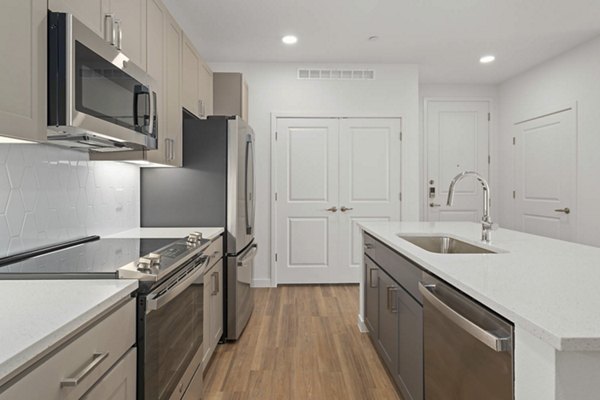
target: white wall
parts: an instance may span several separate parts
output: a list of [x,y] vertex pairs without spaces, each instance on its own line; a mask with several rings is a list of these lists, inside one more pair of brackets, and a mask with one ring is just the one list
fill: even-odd
[[57,242],[89,235],[105,235],[139,226],[139,167],[122,163],[103,161],[89,161],[88,154],[43,144],[0,144],[0,256]]
[[600,38],[597,38],[535,68],[501,84],[499,89],[501,117],[500,154],[503,164],[500,184],[501,196],[501,220],[504,225],[514,228],[512,192],[514,185],[514,164],[512,140],[512,127],[514,123],[530,117],[557,110],[562,107],[577,104],[577,122],[578,128],[577,203],[576,208],[578,213],[576,242],[600,246],[600,189],[598,177],[600,172]]
[[[270,262],[270,199],[271,188],[270,178],[271,168],[270,158],[271,113],[290,113],[309,116],[373,116],[402,117],[403,131],[403,159],[402,164],[403,178],[402,187],[403,195],[402,214],[404,220],[417,220],[419,216],[419,172],[418,69],[412,65],[330,65],[314,64],[306,65],[279,63],[212,63],[211,67],[214,71],[243,73],[249,85],[249,122],[257,134],[256,156],[257,160],[257,241],[260,247],[255,269],[254,283],[258,286],[271,285]],[[332,68],[367,68],[376,70],[376,79],[372,81],[313,81],[296,79],[297,69],[303,67]]]
[[[492,117],[490,125],[490,151],[491,159],[489,180],[492,203],[491,211],[493,220],[499,222],[498,197],[499,181],[499,175],[501,168],[501,161],[498,156],[498,133],[499,109],[498,88],[494,85],[447,84],[433,84],[421,83],[419,87],[420,123],[420,144],[422,151],[422,161],[420,185],[420,199],[426,199],[427,177],[423,175],[426,171],[426,165],[427,161],[426,150],[424,146],[425,132],[425,99],[461,100],[469,101],[476,100],[490,100],[490,110]],[[422,200],[418,203],[421,207],[421,215],[425,215],[423,211],[426,201]]]

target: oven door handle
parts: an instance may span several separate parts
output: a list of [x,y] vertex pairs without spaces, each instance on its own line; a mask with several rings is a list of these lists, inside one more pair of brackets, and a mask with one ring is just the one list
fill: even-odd
[[210,257],[205,257],[201,264],[197,265],[184,279],[176,284],[161,295],[159,297],[147,298],[146,313],[153,311],[158,310],[173,300],[184,291],[190,287],[194,282],[206,272],[206,268],[210,260]]

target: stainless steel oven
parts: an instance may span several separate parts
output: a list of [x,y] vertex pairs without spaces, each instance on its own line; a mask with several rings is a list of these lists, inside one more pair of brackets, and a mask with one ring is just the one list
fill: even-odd
[[155,149],[157,145],[157,95],[154,82],[143,70],[138,67],[115,45],[100,37],[70,14],[49,12],[48,23],[48,139],[57,144],[97,151],[117,151],[135,149]]
[[200,255],[191,260],[173,276],[147,294],[138,296],[138,350],[144,354],[138,361],[138,399],[151,400],[201,398],[202,392],[202,370],[201,366],[203,342],[204,276],[211,258]]

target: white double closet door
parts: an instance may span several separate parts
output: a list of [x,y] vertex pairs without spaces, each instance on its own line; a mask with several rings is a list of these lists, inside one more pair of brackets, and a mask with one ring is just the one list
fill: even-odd
[[400,216],[401,120],[373,118],[278,118],[275,144],[276,174],[275,230],[274,235],[277,263],[277,280],[278,284],[323,283],[342,283],[359,282],[362,253],[362,242],[357,223],[363,221],[375,221],[398,220]]

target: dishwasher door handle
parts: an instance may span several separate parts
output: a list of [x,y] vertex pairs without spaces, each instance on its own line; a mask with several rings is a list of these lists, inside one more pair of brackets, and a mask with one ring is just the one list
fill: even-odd
[[419,290],[423,297],[427,300],[440,312],[460,328],[496,352],[510,351],[512,344],[512,340],[511,336],[504,337],[500,337],[493,334],[474,323],[453,309],[435,295],[434,291],[436,287],[436,284],[426,285],[419,283]]

